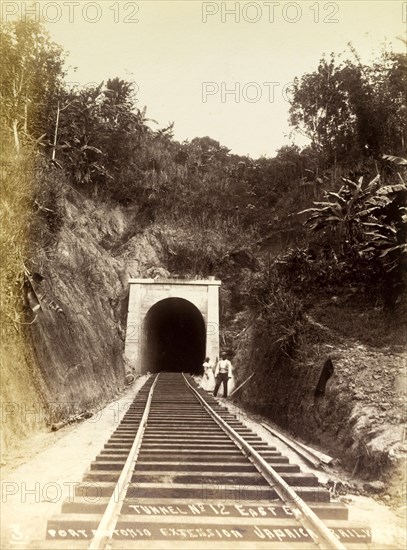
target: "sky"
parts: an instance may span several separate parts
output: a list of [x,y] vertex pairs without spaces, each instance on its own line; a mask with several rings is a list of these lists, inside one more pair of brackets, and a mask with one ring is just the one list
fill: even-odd
[[[363,60],[367,61],[388,42],[395,51],[405,51],[405,45],[400,38],[406,34],[407,1],[344,1],[206,2],[191,0],[98,1],[74,0],[47,1],[37,2],[37,17],[41,17],[54,40],[69,52],[67,81],[80,84],[97,83],[117,76],[137,83],[139,107],[147,106],[147,116],[159,123],[150,122],[153,128],[165,127],[173,121],[175,138],[180,141],[208,135],[238,154],[247,154],[254,158],[262,155],[274,156],[276,149],[291,142],[288,109],[287,91],[294,78],[315,70],[322,55],[343,52],[351,41]],[[3,1],[3,20],[5,7],[7,17],[24,16],[29,3]],[[296,143],[304,145],[303,138],[296,138]]]

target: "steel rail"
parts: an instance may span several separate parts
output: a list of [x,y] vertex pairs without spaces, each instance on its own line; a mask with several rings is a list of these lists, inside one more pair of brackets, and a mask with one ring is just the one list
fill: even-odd
[[158,373],[150,389],[143,414],[134,440],[128,456],[104,513],[93,538],[88,548],[90,550],[100,550],[108,547],[109,541],[111,540],[127,491],[139,453],[150,410],[154,389],[159,377]]
[[298,442],[295,441],[281,433],[276,430],[268,425],[267,423],[263,422],[262,425],[270,434],[284,442],[287,446],[294,450],[298,455],[315,468],[322,468],[322,463],[319,457],[311,452],[299,446]]
[[[281,440],[293,448],[299,454],[305,458],[305,455],[302,455],[303,451],[311,456],[318,461],[319,464],[316,464],[316,467],[324,468],[324,465],[329,465],[334,459],[330,456],[308,446],[280,432],[264,421],[261,425],[273,435]],[[300,447],[301,450],[297,450],[296,447]]]
[[[291,510],[294,516],[310,533],[316,544],[325,549],[346,550],[346,548],[305,502],[301,498],[249,443],[248,443],[224,420],[219,416],[193,386],[189,382],[183,372],[182,375],[191,392],[193,393],[211,416],[223,430],[249,459],[279,496],[288,506]],[[312,528],[316,530],[319,536],[315,541],[315,534]]]

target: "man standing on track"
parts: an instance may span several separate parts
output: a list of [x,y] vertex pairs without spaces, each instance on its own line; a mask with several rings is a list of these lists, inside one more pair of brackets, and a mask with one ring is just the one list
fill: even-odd
[[227,396],[227,389],[228,381],[231,377],[232,373],[232,367],[231,362],[227,359],[227,355],[226,351],[221,353],[221,358],[216,365],[215,374],[216,383],[213,396],[216,397],[221,383],[223,383],[224,393],[223,397],[226,398]]

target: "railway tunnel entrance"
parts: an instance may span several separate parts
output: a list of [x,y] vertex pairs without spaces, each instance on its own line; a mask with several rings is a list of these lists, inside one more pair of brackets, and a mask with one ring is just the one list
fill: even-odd
[[189,372],[195,374],[201,374],[205,353],[206,333],[204,320],[199,310],[190,301],[180,298],[167,298],[155,304],[149,311],[145,319],[145,340],[143,358],[144,368],[150,372],[168,371],[173,372]]
[[129,297],[125,347],[125,354],[128,360],[128,366],[132,368],[134,374],[163,371],[197,373],[201,371],[204,358],[208,355],[213,361],[219,354],[219,288],[222,282],[212,277],[206,279],[149,279],[133,278],[129,279]]

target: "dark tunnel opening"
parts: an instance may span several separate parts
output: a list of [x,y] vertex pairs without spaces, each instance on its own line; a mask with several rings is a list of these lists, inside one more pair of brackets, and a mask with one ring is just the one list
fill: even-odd
[[168,298],[157,303],[148,312],[145,321],[146,325],[146,340],[144,354],[144,366],[146,371],[155,372],[165,371],[174,372],[187,372],[195,374],[201,374],[205,355],[206,333],[204,320],[198,308],[187,300],[180,298]]

